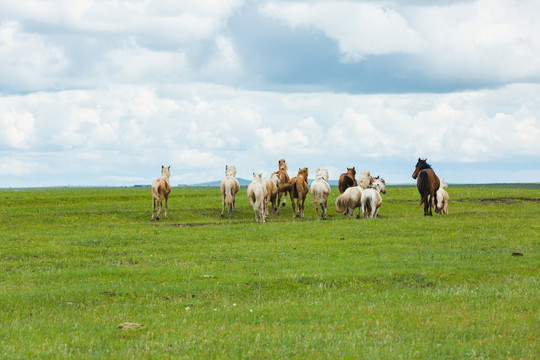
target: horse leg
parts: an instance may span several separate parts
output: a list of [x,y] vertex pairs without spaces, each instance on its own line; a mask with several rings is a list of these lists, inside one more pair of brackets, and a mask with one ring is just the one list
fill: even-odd
[[[317,202],[315,205],[316,209],[317,219],[319,219],[319,205]],[[321,206],[321,214],[323,210],[322,208],[322,204]]]
[[305,202],[305,198],[306,197],[302,198],[301,211],[301,216],[303,219],[304,215],[304,208]]
[[294,200],[292,193],[289,193],[291,201],[291,203],[293,210],[293,215],[292,215],[294,219],[296,216],[296,212]]
[[168,195],[166,195],[165,198],[165,218],[168,218],[168,212],[167,214],[168,208]]
[[223,192],[222,197],[222,207],[221,216],[223,219],[224,215],[225,199],[225,195]]
[[152,201],[152,220],[155,220],[154,213],[155,215],[156,200],[153,196]]
[[277,215],[280,215],[281,203],[281,198],[283,194],[282,192],[278,192],[277,199]]
[[321,205],[321,211],[323,220],[326,220],[327,208],[327,200],[324,200],[322,204]]
[[157,200],[158,206],[158,207],[156,219],[157,220],[159,221],[161,212],[162,210],[162,199],[161,197]]

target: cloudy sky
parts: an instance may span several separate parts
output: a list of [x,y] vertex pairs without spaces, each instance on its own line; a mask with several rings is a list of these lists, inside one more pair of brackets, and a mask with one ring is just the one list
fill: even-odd
[[412,183],[411,173],[418,157],[427,158],[438,174],[450,183],[540,182],[540,1],[532,0],[435,1],[431,0],[389,1],[112,0],[0,0],[0,187],[148,184],[160,174],[161,165],[171,165],[172,184],[191,184],[223,178],[225,164],[235,164],[240,178],[250,178],[253,171],[273,172],[280,158],[286,158],[291,176],[300,167],[308,167],[312,178],[317,167],[326,167],[334,180],[348,167],[367,169],[391,183]]

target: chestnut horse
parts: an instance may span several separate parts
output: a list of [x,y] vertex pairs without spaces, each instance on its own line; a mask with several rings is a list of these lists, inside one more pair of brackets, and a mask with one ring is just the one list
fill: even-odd
[[[285,159],[280,159],[278,162],[278,171],[274,172],[272,176],[276,174],[279,175],[280,183],[282,184],[286,184],[290,179],[290,178],[287,172],[288,168]],[[277,207],[277,213],[279,216],[281,207],[285,206],[286,204],[286,200],[287,190],[280,190],[278,187],[277,202],[278,206]],[[283,200],[284,198],[283,203],[281,203],[281,199],[284,195]]]
[[347,168],[347,172],[342,174],[341,175],[338,182],[338,186],[340,194],[342,194],[347,188],[358,185],[356,180],[355,178],[356,174],[355,167],[351,168]]
[[169,195],[171,191],[169,180],[170,174],[170,166],[166,167],[162,165],[161,173],[162,175],[161,177],[154,180],[151,187],[152,193],[152,220],[154,220],[154,216],[156,204],[157,201],[158,205],[157,215],[155,219],[159,221],[162,208],[162,203],[165,198],[165,218],[167,218],[168,200]]
[[[279,192],[289,191],[291,201],[293,210],[293,217],[304,217],[304,203],[309,190],[307,181],[308,177],[308,168],[299,169],[297,176],[290,179],[287,183],[279,186]],[[297,199],[298,211],[296,212],[294,201],[295,197]]]
[[440,186],[440,181],[439,179],[431,167],[427,162],[427,158],[423,160],[419,158],[412,176],[413,179],[417,179],[417,187],[421,197],[420,204],[424,204],[424,216],[432,216],[432,207],[437,207],[437,199],[436,194]]

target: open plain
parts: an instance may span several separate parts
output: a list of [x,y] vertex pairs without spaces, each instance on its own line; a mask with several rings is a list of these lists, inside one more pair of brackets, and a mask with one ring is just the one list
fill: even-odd
[[168,218],[151,222],[151,188],[90,188],[0,189],[0,355],[1,359],[56,358],[128,359],[135,358],[260,358],[495,359],[533,359],[539,356],[540,185],[449,186],[449,215],[424,217],[415,186],[388,186],[378,219],[348,219],[335,212],[334,202],[339,192],[334,186],[329,199],[328,220],[318,220],[308,194],[304,219],[293,219],[289,199],[280,216],[271,216],[266,224],[257,224],[243,186],[238,195],[233,219],[222,219],[219,187],[173,188],[170,196]]

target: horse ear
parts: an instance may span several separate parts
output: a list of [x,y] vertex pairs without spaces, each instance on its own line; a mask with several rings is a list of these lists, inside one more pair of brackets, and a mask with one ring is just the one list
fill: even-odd
[[419,163],[421,160],[420,156],[418,159]]

